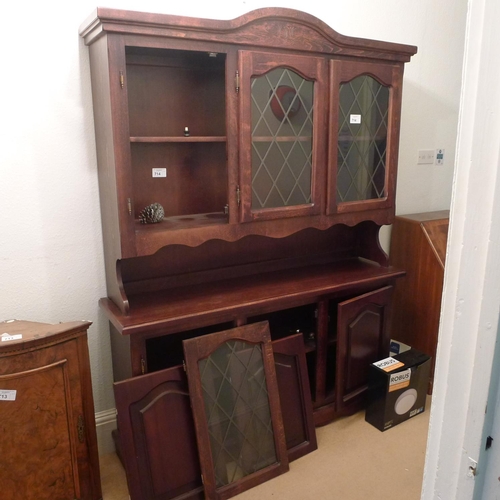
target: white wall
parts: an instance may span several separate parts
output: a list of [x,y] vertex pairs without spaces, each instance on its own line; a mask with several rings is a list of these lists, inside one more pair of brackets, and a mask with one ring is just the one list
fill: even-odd
[[[97,304],[105,289],[92,110],[87,48],[77,34],[79,26],[97,5],[94,0],[29,2],[8,2],[2,6],[2,28],[0,32],[2,72],[0,87],[0,320],[12,318],[51,322],[85,319],[93,321],[89,336],[96,412],[113,408],[112,379],[107,323]],[[360,0],[260,1],[167,2],[158,0],[106,0],[103,6],[134,10],[228,19],[263,6],[280,6],[305,10],[321,19],[341,34],[418,45],[419,52],[406,67],[402,122],[397,210],[400,214],[448,208],[450,203],[462,61],[466,0],[383,0]],[[416,166],[417,149],[446,149],[445,166]]]

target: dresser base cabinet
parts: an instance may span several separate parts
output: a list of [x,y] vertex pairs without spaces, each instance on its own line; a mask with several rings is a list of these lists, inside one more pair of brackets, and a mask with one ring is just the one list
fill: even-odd
[[90,322],[78,322],[53,325],[21,321],[7,321],[0,324],[2,329],[2,341],[0,345],[0,420],[2,429],[0,469],[1,497],[11,500],[96,500],[102,498],[97,447],[95,420],[90,374],[86,332]]

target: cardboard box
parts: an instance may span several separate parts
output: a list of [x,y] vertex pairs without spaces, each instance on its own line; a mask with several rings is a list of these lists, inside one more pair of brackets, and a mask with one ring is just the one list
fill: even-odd
[[390,356],[394,356],[402,353],[412,348],[408,345],[396,340],[392,339],[391,338],[390,345]]
[[366,410],[365,420],[380,430],[384,431],[407,420],[412,417],[425,411],[425,407],[430,371],[430,356],[411,348],[406,351],[392,357],[386,358],[370,365],[369,374],[368,406]]

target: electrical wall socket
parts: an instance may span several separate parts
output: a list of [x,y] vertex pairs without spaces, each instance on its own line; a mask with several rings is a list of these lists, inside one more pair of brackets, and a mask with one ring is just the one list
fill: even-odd
[[436,149],[436,153],[435,162],[436,165],[443,165],[444,163],[444,156],[445,150],[443,149]]
[[417,164],[433,164],[435,159],[435,151],[433,150],[419,150],[418,153],[418,157]]

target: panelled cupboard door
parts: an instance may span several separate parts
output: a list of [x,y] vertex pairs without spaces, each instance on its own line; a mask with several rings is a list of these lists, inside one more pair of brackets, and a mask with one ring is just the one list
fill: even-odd
[[118,414],[118,425],[122,455],[126,470],[129,492],[131,500],[158,500],[162,499],[202,500],[204,496],[193,421],[188,392],[186,375],[181,365],[113,384]]
[[393,286],[388,286],[343,302],[338,305],[337,331],[338,341],[336,382],[336,403],[338,411],[363,399],[367,389],[369,366],[372,363],[389,355],[390,340],[387,333],[390,300],[393,292]]
[[325,170],[326,111],[325,106],[327,68],[326,59],[306,56],[248,51],[239,51],[240,97],[240,183],[238,189],[242,222],[247,221],[319,214],[323,209],[323,193]]
[[287,448],[289,461],[295,460],[317,449],[317,444],[312,405],[305,353],[303,334],[299,333],[272,342],[277,380],[279,392]]
[[393,207],[395,203],[395,195],[401,104],[403,65],[381,64],[362,62],[330,60],[330,80],[331,84],[330,103],[329,143],[327,213],[331,214]]

